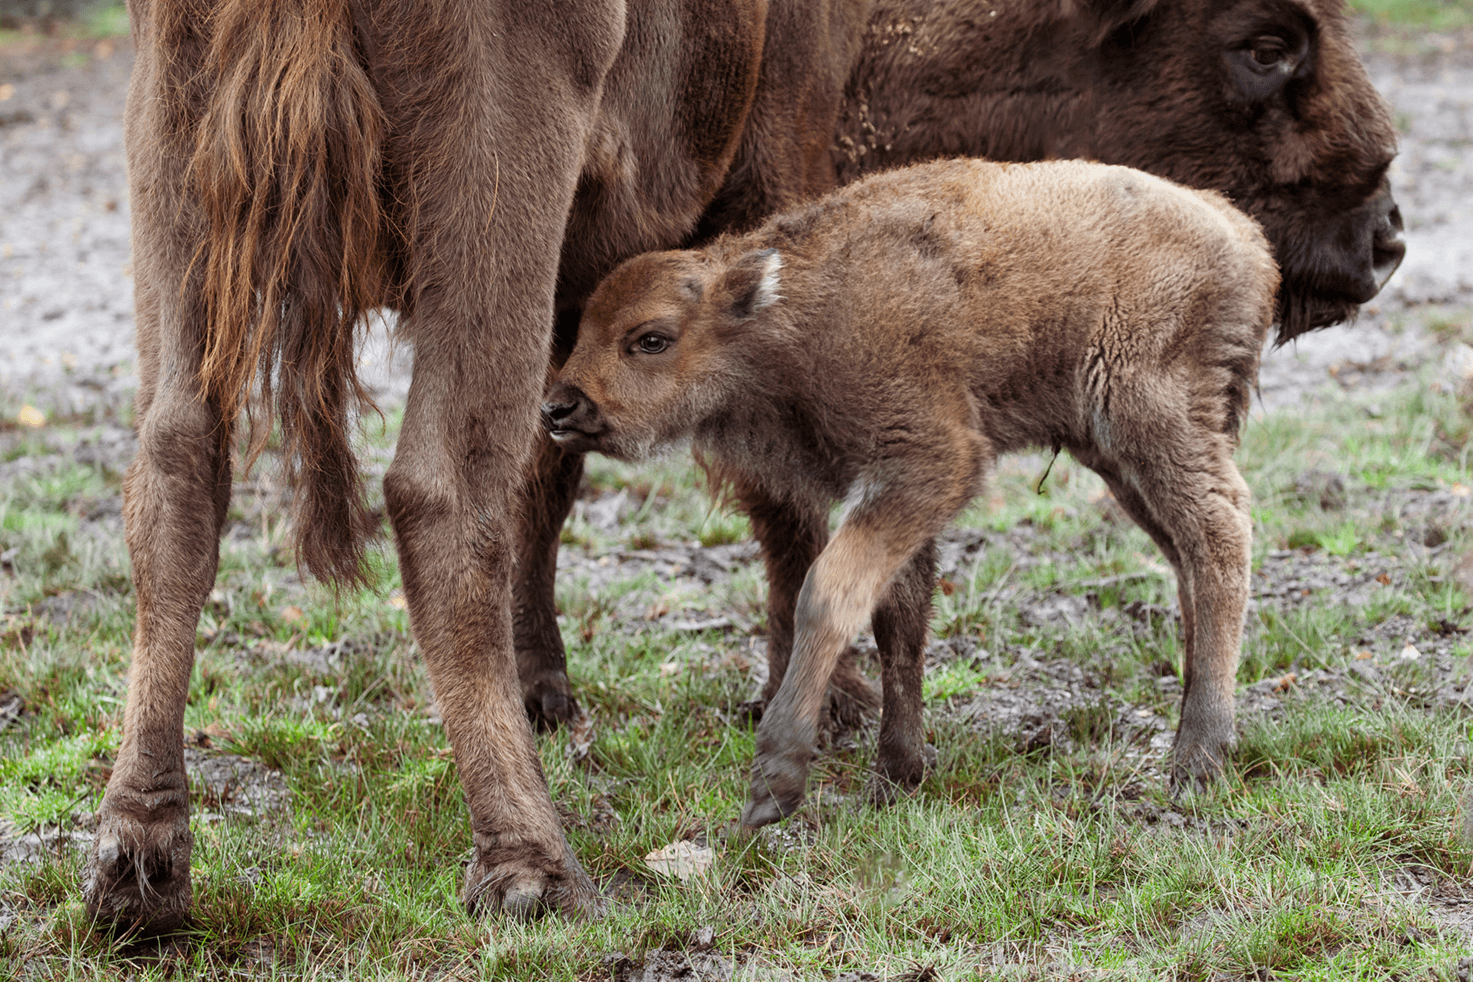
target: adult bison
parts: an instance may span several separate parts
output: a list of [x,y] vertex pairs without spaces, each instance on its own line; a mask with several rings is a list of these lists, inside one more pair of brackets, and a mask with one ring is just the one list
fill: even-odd
[[[231,452],[239,410],[251,409],[257,448],[275,419],[296,491],[294,526],[302,565],[320,577],[356,581],[367,520],[347,430],[362,393],[353,372],[353,343],[362,312],[396,308],[416,359],[398,454],[383,483],[416,636],[427,662],[469,804],[475,848],[463,892],[469,906],[597,910],[598,896],[567,846],[545,787],[522,705],[541,720],[565,719],[573,709],[551,597],[557,537],[582,468],[578,457],[532,441],[549,352],[566,356],[585,295],[620,259],[748,222],[833,183],[830,149],[844,86],[858,57],[870,0],[135,0],[130,9],[138,52],[126,116],[139,342],[138,454],[125,483],[125,514],[138,608],[123,734],[85,875],[88,908],[107,921],[158,929],[178,923],[188,908],[190,837],[181,730],[198,616],[213,581],[232,479]],[[1085,37],[1115,38],[1149,4],[1101,0],[1059,17]],[[792,549],[771,554],[778,579],[807,564],[828,530],[813,527]],[[1335,84],[1369,91],[1352,58]],[[513,522],[529,461],[535,492]],[[1234,162],[1245,173],[1274,163],[1254,156]],[[747,502],[761,536],[764,507]]]
[[847,90],[835,153],[841,179],[931,157],[963,154],[1015,161],[1081,157],[1136,167],[1188,185],[1220,191],[1261,222],[1284,275],[1277,316],[1279,341],[1347,319],[1384,284],[1404,255],[1401,218],[1385,176],[1398,142],[1386,104],[1368,81],[1348,32],[1342,0],[1084,0],[1038,3],[1027,0],[879,0]]
[[164,929],[180,922],[190,902],[190,829],[181,732],[199,613],[216,575],[219,536],[232,487],[231,453],[238,411],[251,409],[257,445],[277,420],[294,488],[299,560],[318,577],[358,580],[367,517],[348,437],[352,409],[363,397],[352,370],[355,331],[365,310],[394,307],[416,356],[399,450],[383,482],[415,634],[426,660],[469,804],[475,849],[463,890],[468,906],[598,910],[599,896],[568,847],[548,794],[518,690],[510,600],[517,536],[513,517],[531,453],[557,308],[567,323],[600,276],[625,256],[685,241],[703,216],[716,226],[762,214],[833,183],[829,149],[839,99],[866,20],[865,0],[437,0],[135,0],[130,9],[138,53],[128,99],[126,140],[133,216],[139,359],[138,454],[125,479],[125,518],[138,610],[122,738],[85,875],[85,901],[98,917],[132,927]]

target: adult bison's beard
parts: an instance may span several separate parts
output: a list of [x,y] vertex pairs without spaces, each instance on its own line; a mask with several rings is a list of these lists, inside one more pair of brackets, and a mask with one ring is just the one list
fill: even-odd
[[1405,245],[1402,217],[1384,179],[1377,193],[1358,207],[1337,211],[1327,206],[1330,215],[1316,222],[1302,217],[1269,232],[1284,277],[1277,303],[1276,318],[1278,326],[1276,344],[1282,344],[1302,334],[1353,319],[1362,304],[1376,297],[1404,257]]
[[1359,312],[1360,304],[1349,300],[1317,294],[1286,277],[1277,300],[1275,346],[1279,346],[1305,333],[1355,319]]

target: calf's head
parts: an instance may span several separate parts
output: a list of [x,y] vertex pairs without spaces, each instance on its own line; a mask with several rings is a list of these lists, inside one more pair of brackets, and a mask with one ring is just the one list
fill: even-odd
[[575,452],[595,451],[633,461],[690,436],[715,414],[730,406],[754,379],[743,349],[761,342],[763,312],[779,301],[778,279],[783,260],[775,249],[765,249],[741,255],[728,262],[694,251],[651,253],[630,259],[606,278],[592,294],[579,327],[577,345],[547,394],[541,409],[543,425],[558,445]]

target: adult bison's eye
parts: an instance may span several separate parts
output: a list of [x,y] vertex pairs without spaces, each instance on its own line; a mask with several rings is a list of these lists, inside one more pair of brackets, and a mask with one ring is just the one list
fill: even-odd
[[1253,39],[1247,49],[1253,67],[1264,72],[1275,70],[1282,72],[1291,73],[1297,65],[1297,61],[1282,38],[1270,36]]
[[1308,52],[1308,37],[1286,37],[1275,34],[1265,34],[1249,38],[1226,51],[1226,60],[1236,91],[1236,97],[1249,103],[1262,103],[1274,95],[1290,80],[1302,72]]
[[648,333],[637,339],[636,346],[640,352],[646,354],[658,354],[664,352],[668,347],[670,343],[669,339],[657,333]]

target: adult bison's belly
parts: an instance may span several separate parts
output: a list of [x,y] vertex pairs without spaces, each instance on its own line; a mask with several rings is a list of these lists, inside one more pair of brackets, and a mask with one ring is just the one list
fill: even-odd
[[723,184],[739,145],[756,94],[764,42],[764,4],[745,0],[737,3],[689,5],[632,5],[625,43],[607,79],[601,109],[587,144],[577,192],[569,217],[559,272],[558,301],[560,311],[577,310],[598,282],[620,261],[638,253],[676,246],[689,236],[707,205]]

